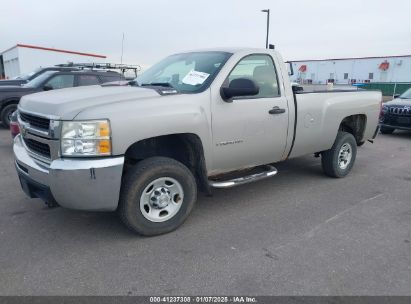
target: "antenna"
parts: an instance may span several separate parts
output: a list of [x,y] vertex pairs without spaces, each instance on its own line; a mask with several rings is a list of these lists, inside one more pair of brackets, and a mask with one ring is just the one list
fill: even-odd
[[[121,54],[120,65],[122,65],[123,61],[124,44],[124,31],[122,34],[122,39],[121,50]],[[124,76],[125,76],[124,74],[125,70],[121,70],[121,71],[123,75]],[[120,79],[121,81],[121,78]]]
[[122,65],[123,61],[123,57],[124,45],[124,39],[125,35],[124,37],[124,31],[122,34],[122,38],[121,53],[121,58],[120,62]]

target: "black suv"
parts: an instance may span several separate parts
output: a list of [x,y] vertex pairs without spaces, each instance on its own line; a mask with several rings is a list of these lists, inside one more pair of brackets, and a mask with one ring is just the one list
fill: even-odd
[[3,86],[8,86],[12,85],[15,86],[19,86],[25,84],[44,73],[44,72],[51,71],[72,71],[79,70],[78,68],[70,67],[64,67],[52,66],[54,67],[49,67],[39,68],[30,73],[26,75],[21,76],[15,79],[0,80],[0,87]]
[[108,82],[112,82],[122,80],[126,80],[122,74],[113,71],[83,70],[75,70],[73,71],[46,71],[26,84],[19,86],[0,86],[0,119],[5,126],[9,128],[11,115],[16,109],[20,99],[22,96],[38,92],[64,88],[102,84]]
[[380,129],[381,133],[386,134],[391,134],[396,129],[406,130],[411,131],[411,88],[391,101],[385,103],[382,108],[380,119]]

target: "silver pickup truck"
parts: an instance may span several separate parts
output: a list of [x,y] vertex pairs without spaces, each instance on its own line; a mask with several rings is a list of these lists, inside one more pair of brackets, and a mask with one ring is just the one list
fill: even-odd
[[358,146],[376,137],[381,103],[381,93],[370,91],[334,91],[308,92],[292,90],[286,65],[277,51],[262,49],[217,49],[182,53],[170,56],[156,64],[126,86],[102,85],[59,90],[33,94],[23,97],[18,108],[18,120],[21,132],[14,142],[15,164],[24,192],[32,198],[39,197],[48,204],[83,210],[118,211],[120,218],[132,230],[143,235],[156,235],[175,230],[188,216],[196,202],[197,190],[210,194],[212,188],[226,188],[274,176],[278,172],[272,164],[291,158],[309,154],[320,156],[324,173],[332,177],[344,177],[350,172],[355,160]]

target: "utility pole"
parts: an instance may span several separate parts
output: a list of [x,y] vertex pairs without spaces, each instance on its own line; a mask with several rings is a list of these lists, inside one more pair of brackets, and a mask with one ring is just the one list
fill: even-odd
[[269,43],[268,45],[269,33],[269,25],[270,13],[270,9],[263,9],[265,10],[261,10],[261,12],[267,13],[267,22],[266,37],[266,49],[268,49]]

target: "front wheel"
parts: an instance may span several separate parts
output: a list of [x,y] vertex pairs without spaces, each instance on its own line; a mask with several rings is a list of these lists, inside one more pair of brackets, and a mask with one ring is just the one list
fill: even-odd
[[16,111],[17,107],[17,104],[9,104],[1,111],[0,118],[3,124],[6,128],[9,128],[10,126],[11,117],[14,111]]
[[189,169],[181,163],[173,159],[162,157],[153,157],[141,161],[127,172],[124,178],[121,192],[118,211],[121,219],[126,226],[133,231],[141,235],[150,236],[166,233],[174,230],[182,224],[190,213],[196,201],[197,195],[197,188],[195,178]]
[[357,148],[357,144],[355,139],[353,135],[347,132],[339,131],[337,135],[336,139],[331,149],[326,151],[322,152],[322,167],[325,174],[329,176],[338,178],[345,177],[351,170],[354,164],[356,158]]

